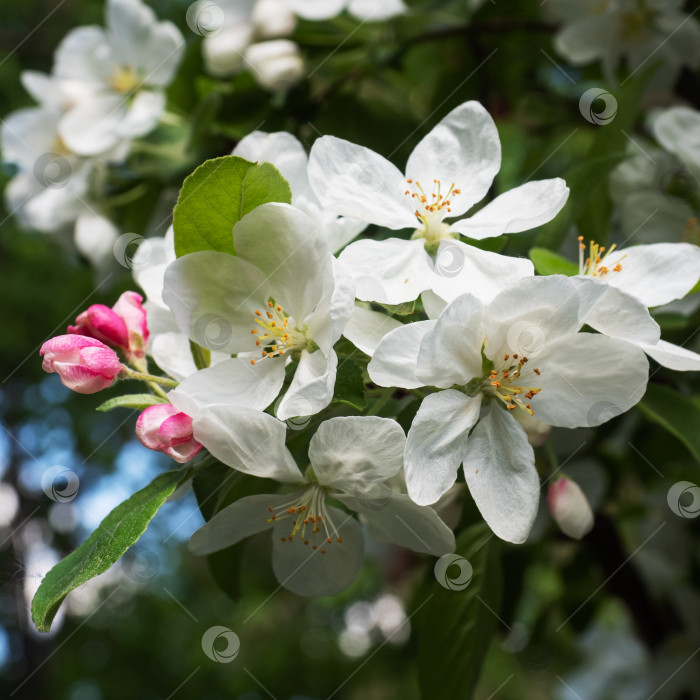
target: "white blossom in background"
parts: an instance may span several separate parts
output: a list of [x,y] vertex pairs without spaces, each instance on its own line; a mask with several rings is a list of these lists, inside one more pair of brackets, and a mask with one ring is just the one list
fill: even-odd
[[616,215],[624,240],[632,244],[642,244],[680,241],[700,243],[700,227],[698,223],[698,193],[698,180],[676,157],[648,143],[635,141],[628,149],[629,156],[612,171],[609,181],[609,194],[616,207]]
[[529,182],[499,196],[471,216],[464,215],[486,195],[501,165],[501,147],[495,124],[481,103],[469,101],[454,109],[418,144],[409,158],[404,175],[388,160],[368,149],[332,136],[323,136],[315,142],[311,150],[308,173],[312,188],[326,210],[391,229],[414,229],[412,239],[361,240],[351,244],[340,254],[340,259],[354,277],[358,299],[395,305],[414,300],[423,291],[432,290],[449,302],[462,293],[470,292],[487,301],[518,279],[535,274],[530,261],[479,250],[460,241],[459,235],[480,239],[529,230],[553,219],[566,202],[569,192],[564,181],[559,178]]
[[88,156],[104,153],[127,141],[144,136],[156,127],[165,109],[165,89],[173,79],[184,52],[184,38],[172,22],[159,22],[151,9],[139,0],[108,0],[106,15],[106,29],[96,26],[79,27],[69,32],[56,50],[53,74],[57,80],[83,85],[89,96],[68,109],[58,125],[61,138],[73,152]]
[[545,13],[563,25],[555,38],[555,47],[559,54],[574,65],[583,65],[600,60],[607,79],[614,83],[621,63],[624,61],[629,71],[635,72],[660,60],[662,64],[652,80],[652,89],[667,92],[684,65],[694,68],[700,67],[700,23],[683,11],[684,0],[550,0],[543,8]]
[[[462,463],[466,482],[480,512],[495,534],[508,541],[519,543],[527,538],[537,512],[540,488],[533,452],[524,429],[512,415],[520,410],[550,425],[573,428],[598,425],[636,405],[645,392],[649,365],[641,349],[621,339],[582,332],[580,287],[594,285],[596,292],[607,287],[558,275],[521,280],[485,304],[473,295],[464,294],[448,305],[437,319],[404,325],[388,334],[378,346],[368,367],[370,378],[379,386],[395,386],[411,389],[432,385],[440,390],[425,397],[409,431],[405,455],[405,469],[408,494],[420,505],[435,503],[455,482]],[[649,312],[633,298],[621,293],[610,313],[632,329],[643,328]]]
[[69,150],[58,133],[58,127],[62,114],[56,105],[19,109],[6,117],[0,130],[0,141],[3,159],[18,169],[4,191],[7,208],[23,228],[53,235],[72,234],[77,249],[99,270],[111,259],[113,245],[119,234],[114,224],[104,215],[96,193],[91,192],[95,174],[105,167],[106,160],[82,157]]
[[[323,233],[307,215],[289,205],[272,203],[258,206],[233,227],[236,256],[210,251],[191,253],[172,262],[166,269],[164,299],[173,312],[179,327],[193,341],[205,347],[237,356],[195,374],[177,390],[208,397],[209,404],[231,402],[238,381],[238,394],[253,393],[261,411],[276,398],[284,384],[286,364],[293,358],[299,361],[289,388],[277,406],[277,414],[281,419],[311,415],[326,407],[332,399],[338,360],[333,348],[354,310],[354,286],[330,252]],[[228,371],[234,378],[224,386],[223,378]],[[180,410],[193,414],[175,403]]]
[[409,497],[389,489],[385,482],[401,470],[405,440],[403,430],[394,420],[372,416],[333,418],[322,423],[312,438],[309,447],[309,467],[303,475],[285,444],[286,425],[271,416],[248,408],[229,406],[212,406],[199,414],[192,423],[195,436],[220,461],[244,473],[276,480],[297,490],[281,494],[272,493],[244,497],[219,512],[192,536],[189,548],[196,554],[204,555],[230,546],[257,533],[272,529],[273,542],[272,559],[274,572],[280,584],[301,595],[333,595],[345,589],[355,578],[364,558],[364,536],[358,521],[351,515],[326,502],[327,498],[337,500],[360,515],[370,534],[381,540],[437,556],[454,551],[454,535],[431,508],[418,506]]
[[290,8],[300,17],[310,20],[321,20],[333,18],[346,10],[357,19],[364,21],[379,21],[389,19],[405,13],[407,8],[402,0],[288,0]]
[[229,77],[243,70],[249,70],[263,88],[271,90],[283,89],[298,81],[303,76],[303,64],[297,44],[282,38],[292,33],[296,25],[296,18],[287,0],[199,0],[189,7],[187,14],[187,23],[194,32],[204,37],[202,51],[207,72],[219,78]]

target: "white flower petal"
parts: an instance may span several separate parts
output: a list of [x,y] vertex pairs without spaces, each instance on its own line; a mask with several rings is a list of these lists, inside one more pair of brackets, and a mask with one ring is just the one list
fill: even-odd
[[339,215],[347,216],[392,229],[416,227],[416,220],[409,198],[404,195],[405,181],[400,171],[390,162],[371,150],[332,136],[323,136],[314,143],[310,153],[308,174],[311,185],[320,202],[331,211]]
[[596,278],[579,276],[571,278],[577,286],[581,301],[580,318],[581,322],[610,337],[614,337],[634,343],[643,342],[654,343],[660,338],[660,328],[650,315],[646,306],[635,297]]
[[87,212],[80,215],[76,221],[74,236],[76,246],[82,255],[86,257],[94,267],[100,267],[112,260],[114,244],[118,238],[119,230],[108,218]]
[[606,53],[613,29],[609,14],[605,13],[591,17],[587,17],[566,26],[556,35],[554,42],[557,52],[574,65],[581,65],[599,58]]
[[273,527],[270,517],[270,509],[288,502],[291,498],[290,494],[260,494],[242,498],[224,508],[193,534],[189,542],[189,550],[196,555],[203,556],[229,547],[246,538]]
[[342,334],[353,343],[360,350],[371,357],[382,339],[391,331],[402,326],[400,322],[384,313],[379,312],[359,306],[355,306],[351,317]]
[[456,240],[446,239],[441,242],[436,256],[435,271],[431,278],[430,289],[448,302],[465,293],[472,294],[486,303],[521,279],[533,277],[534,267],[530,260],[503,255],[479,249]]
[[486,331],[485,355],[493,360],[500,359],[500,355],[517,353],[531,358],[538,357],[545,347],[555,339],[578,331],[582,324],[579,320],[580,301],[576,285],[567,277],[560,275],[534,277],[521,280],[499,294],[488,306],[483,317]]
[[327,543],[323,528],[317,533],[307,531],[306,540],[302,540],[299,535],[289,540],[291,526],[282,521],[275,526],[273,533],[273,569],[280,584],[301,596],[330,596],[341,592],[353,582],[362,564],[364,556],[364,540],[361,527],[353,517],[336,508],[327,507],[326,510],[342,542]]
[[309,447],[309,459],[321,485],[331,486],[349,494],[364,493],[373,482],[387,480],[401,470],[406,439],[402,427],[394,420],[373,416],[334,417],[322,423],[312,438]]
[[484,341],[483,318],[484,306],[476,297],[467,294],[459,297],[448,305],[438,318],[433,329],[424,336],[420,348],[415,372],[424,385],[448,388],[454,385],[464,385],[473,378],[482,376],[482,364],[481,349]]
[[420,294],[424,309],[429,319],[437,319],[447,305],[447,302],[437,294],[431,290],[427,290]]
[[405,476],[409,497],[419,505],[428,505],[436,502],[456,481],[459,466],[465,457],[469,432],[478,419],[482,398],[480,394],[475,397],[469,397],[455,390],[446,390],[429,395],[422,403],[415,417],[408,435],[405,454]]
[[276,415],[281,420],[286,420],[290,418],[314,415],[329,405],[332,399],[335,384],[338,360],[336,353],[332,349],[327,357],[320,349],[313,353],[303,350],[293,378],[289,388],[277,406]]
[[59,133],[68,148],[78,154],[85,156],[93,156],[105,153],[118,145],[122,137],[121,128],[127,117],[129,109],[127,100],[121,95],[106,94],[94,98],[84,103],[79,104],[68,111],[59,124]]
[[464,213],[475,203],[479,201],[486,195],[501,165],[501,150],[498,132],[492,118],[481,104],[475,101],[468,101],[455,108],[434,127],[419,143],[409,158],[406,169],[406,177],[421,182],[424,188],[432,190],[432,180],[439,180],[443,188],[448,189],[452,183],[462,192],[451,198],[451,215],[458,216]]
[[95,26],[82,26],[71,30],[61,42],[55,52],[53,74],[60,80],[74,80],[99,86],[107,82],[112,70],[114,59],[106,34],[102,28]]
[[324,274],[330,273],[331,257],[322,233],[310,218],[290,205],[277,203],[268,203],[257,207],[241,219],[234,227],[233,233],[235,249],[239,257],[253,264],[267,276],[269,291],[299,325],[316,307],[323,294]]
[[700,177],[700,111],[683,106],[676,106],[662,112],[654,119],[652,127],[657,141],[668,151],[676,155],[691,171],[696,178]]
[[405,12],[408,9],[402,0],[350,0],[348,9],[351,14],[359,19],[366,21],[378,21],[392,18]]
[[169,393],[169,399],[178,409],[193,417],[208,407],[217,404],[243,406],[262,411],[276,398],[284,382],[284,362],[262,361],[253,365],[245,358],[230,358],[188,376],[177,387]]
[[271,291],[265,276],[257,267],[239,257],[212,251],[202,251],[186,255],[172,262],[165,271],[163,297],[166,303],[172,310],[180,329],[196,342],[204,347],[231,354],[255,349],[255,338],[250,331],[258,327],[255,322],[255,310],[264,310]]
[[319,20],[326,19],[337,16],[346,6],[348,0],[289,0],[292,11],[300,17],[310,20]]
[[119,126],[119,135],[126,139],[133,139],[142,137],[149,133],[156,127],[165,108],[166,102],[165,94],[159,91],[141,90],[133,99],[123,121]]
[[190,348],[190,341],[184,333],[176,332],[164,332],[156,335],[152,340],[150,353],[158,366],[171,377],[179,381],[183,380],[187,377],[194,374],[197,370]]
[[700,246],[684,243],[657,243],[649,245],[632,246],[620,251],[614,251],[610,256],[610,263],[606,263],[606,267],[614,266],[619,259],[622,269],[618,272],[612,272],[605,276],[604,281],[636,297],[649,307],[662,305],[683,297],[695,286],[700,278]]
[[303,477],[291,454],[285,445],[286,425],[270,415],[255,409],[242,406],[224,405],[215,405],[207,408],[193,419],[193,432],[195,439],[201,443],[218,459],[225,464],[246,474],[273,479],[283,482],[302,483]]
[[372,381],[380,386],[390,387],[395,386],[410,389],[424,386],[423,382],[416,375],[418,357],[422,340],[428,332],[434,328],[436,321],[421,321],[400,326],[386,334],[377,346],[372,359],[368,366],[369,375]]
[[541,373],[539,377],[532,375],[529,381],[543,390],[532,399],[532,407],[537,418],[555,426],[572,428],[597,426],[628,410],[644,396],[648,379],[648,362],[643,352],[631,343],[601,335],[586,333],[579,333],[556,340],[546,347],[536,361]]
[[377,500],[373,503],[359,498],[342,495],[336,497],[351,509],[361,514],[370,534],[377,539],[411,549],[417,552],[440,556],[454,551],[455,545],[454,534],[431,507],[417,505],[408,496],[396,492],[382,485]]
[[503,193],[472,216],[458,221],[451,225],[451,229],[474,239],[483,239],[509,233],[517,233],[535,228],[552,220],[565,205],[569,195],[569,189],[563,179],[556,179],[529,182]]
[[352,276],[356,286],[356,295],[359,300],[395,305],[415,300],[421,292],[430,287],[434,279],[431,271],[430,260],[424,249],[424,242],[420,240],[405,241],[400,239],[391,238],[382,241],[370,240],[360,240],[351,244],[341,252],[339,259]]
[[470,437],[464,461],[465,478],[471,494],[483,518],[498,537],[509,542],[521,543],[526,540],[534,522],[538,507],[540,486],[532,448],[522,427],[504,410],[494,404],[489,412],[477,425]]
[[655,343],[639,343],[640,348],[662,366],[678,371],[700,371],[700,354],[691,351],[684,348],[662,340],[660,340]]

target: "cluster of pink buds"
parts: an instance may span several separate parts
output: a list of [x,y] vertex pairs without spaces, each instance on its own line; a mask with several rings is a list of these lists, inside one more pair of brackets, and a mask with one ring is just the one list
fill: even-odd
[[[99,304],[92,305],[78,316],[74,325],[68,327],[68,334],[52,338],[43,344],[40,351],[44,371],[58,374],[63,384],[77,393],[92,394],[112,386],[118,377],[139,379],[174,386],[175,382],[143,373],[147,368],[145,352],[149,332],[141,295],[131,291],[123,293],[112,308]],[[181,464],[195,457],[203,446],[193,438],[191,417],[169,404],[156,404],[145,409],[137,419],[136,434],[140,442],[147,448],[165,453]],[[136,371],[123,364],[116,351],[121,352],[125,361],[135,367]]]
[[142,367],[149,333],[145,309],[142,307],[142,296],[130,290],[122,294],[112,308],[99,304],[94,304],[76,318],[75,325],[67,327],[68,333],[97,339],[108,346],[123,351],[129,361]]

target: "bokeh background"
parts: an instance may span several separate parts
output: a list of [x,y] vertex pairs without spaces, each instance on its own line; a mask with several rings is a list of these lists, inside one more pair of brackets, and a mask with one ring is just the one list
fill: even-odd
[[[35,632],[27,610],[41,575],[93,531],[107,512],[167,467],[167,458],[145,450],[133,437],[133,412],[96,413],[105,397],[72,395],[55,376],[42,373],[37,350],[45,339],[62,331],[88,303],[112,304],[121,291],[134,287],[129,268],[119,266],[99,278],[71,247],[56,237],[21,230],[0,204],[0,422],[0,697],[62,700],[268,698],[419,698],[416,667],[419,635],[430,644],[430,624],[445,625],[445,620],[415,622],[423,582],[432,578],[432,561],[375,543],[354,586],[333,599],[304,600],[278,587],[269,566],[269,541],[265,536],[247,542],[239,566],[196,558],[185,550],[188,537],[203,521],[191,492],[165,505],[139,543],[111,570],[70,595],[50,635]],[[300,22],[296,34],[312,77],[289,91],[272,95],[259,89],[246,73],[221,83],[202,74],[199,38],[187,29],[185,0],[154,0],[156,14],[177,23],[189,42],[186,58],[168,95],[184,126],[146,162],[134,157],[115,174],[114,201],[137,182],[142,189],[115,209],[120,229],[145,236],[163,234],[182,179],[206,158],[229,153],[237,140],[255,128],[292,131],[307,144],[328,132],[375,149],[402,166],[415,144],[440,117],[467,99],[480,99],[497,121],[505,154],[498,189],[515,187],[536,172],[538,178],[564,176],[585,159],[601,129],[583,119],[577,102],[584,88],[605,85],[597,64],[578,69],[561,63],[552,49],[553,26],[542,18],[541,2],[487,1],[475,16],[466,1],[412,3],[423,14],[361,27],[347,16],[319,25]],[[505,588],[494,637],[482,642],[489,648],[476,696],[482,700],[638,700],[700,698],[700,519],[681,518],[668,507],[667,492],[676,481],[700,481],[697,449],[636,409],[596,431],[554,431],[548,446],[537,451],[539,462],[560,465],[584,487],[598,517],[594,531],[579,544],[558,534],[544,511],[527,545],[500,547]],[[3,114],[32,102],[19,83],[21,69],[50,70],[54,48],[70,28],[103,21],[101,0],[2,0],[0,28],[0,86]],[[235,630],[242,644],[234,664],[215,663],[202,652],[202,635],[215,624]],[[700,321],[700,315],[668,312],[660,320],[667,340],[685,343]],[[553,241],[549,231],[535,231],[495,244],[514,255]],[[700,397],[699,379],[655,368],[654,382]],[[674,89],[677,97],[700,109],[700,78],[686,69]],[[603,193],[589,204],[610,219],[606,185],[593,174],[586,186]],[[576,250],[570,234],[551,245],[569,254]],[[478,522],[478,513],[467,505],[461,521]],[[438,655],[456,653],[442,634]],[[42,490],[42,478],[51,468],[53,491]],[[643,117],[637,116],[629,128],[644,131]],[[14,172],[5,163],[0,188]],[[615,221],[600,238],[616,235]],[[455,657],[455,674],[464,661]]]

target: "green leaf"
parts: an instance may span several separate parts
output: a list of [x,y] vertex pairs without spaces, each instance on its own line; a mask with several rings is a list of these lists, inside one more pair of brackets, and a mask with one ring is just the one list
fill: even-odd
[[349,405],[361,411],[365,409],[367,405],[364,393],[365,389],[365,384],[362,369],[353,361],[349,359],[340,360],[337,373],[334,396],[333,401]]
[[572,276],[578,274],[578,265],[558,254],[543,248],[533,247],[530,251],[529,256],[533,263],[538,274],[543,275],[563,274],[568,276]]
[[158,476],[153,482],[133,495],[110,512],[84,543],[50,570],[41,583],[32,601],[32,618],[39,631],[48,632],[62,601],[69,592],[110,568],[141,536],[156,513],[168,497],[175,490],[182,473],[171,471]]
[[276,168],[269,163],[256,164],[235,156],[226,156],[207,161],[193,172],[184,182],[173,215],[176,253],[178,257],[192,252],[210,250],[235,254],[232,233],[233,226],[246,214],[259,205],[269,202],[291,203],[291,191],[289,185]]
[[211,354],[210,350],[190,340],[190,349],[195,365],[198,370],[204,369],[209,367],[211,363]]
[[104,402],[95,409],[98,411],[107,412],[120,407],[138,410],[142,410],[153,405],[168,403],[167,399],[158,396],[153,394],[147,394],[129,394],[115,397]]
[[669,387],[650,383],[639,407],[654,421],[661,425],[673,435],[683,442],[693,455],[696,460],[700,462],[700,407],[689,397]]
[[[440,697],[472,698],[490,641],[498,625],[497,615],[500,607],[503,583],[498,550],[499,542],[486,525],[480,523],[465,530],[457,540],[456,554],[465,559],[471,564],[473,571],[471,582],[462,590],[450,590],[444,587],[431,575],[431,582],[422,589],[422,598],[417,598],[416,626],[418,642],[418,678],[422,696],[426,699],[435,697],[436,688],[440,689]],[[445,573],[454,580],[458,580],[460,569],[453,563]]]

